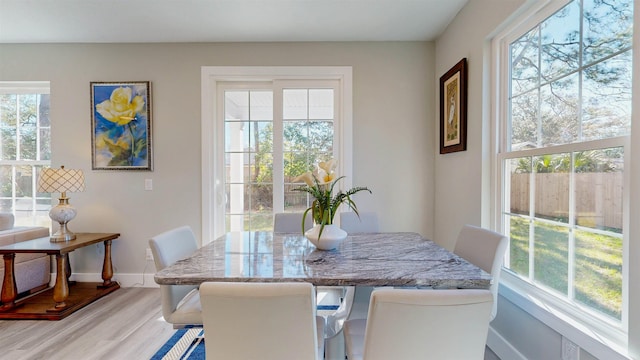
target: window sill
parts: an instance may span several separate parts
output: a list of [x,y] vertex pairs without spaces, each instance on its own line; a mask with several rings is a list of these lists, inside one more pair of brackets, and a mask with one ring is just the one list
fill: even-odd
[[613,359],[627,360],[632,359],[627,355],[627,334],[618,328],[605,322],[594,319],[585,319],[569,314],[576,313],[573,309],[533,286],[507,271],[503,269],[500,280],[499,294],[532,316],[594,356],[603,359]]

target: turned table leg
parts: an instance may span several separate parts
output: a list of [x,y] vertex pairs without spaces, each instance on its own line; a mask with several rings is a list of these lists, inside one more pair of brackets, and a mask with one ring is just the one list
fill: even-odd
[[14,266],[15,253],[10,253],[8,254],[4,254],[4,275],[0,300],[2,302],[2,306],[0,306],[0,311],[7,310],[11,309],[15,307],[15,300],[17,296],[17,287],[15,279]]
[[66,254],[56,254],[56,281],[54,286],[53,295],[53,299],[55,303],[54,311],[62,309],[68,305],[65,302],[69,295],[69,290],[67,277],[66,272],[66,268],[67,258]]
[[111,246],[112,240],[108,240],[104,241],[104,248],[105,246],[102,274],[103,283],[101,287],[109,287],[115,284],[111,280],[113,275],[113,271],[111,257]]
[[67,253],[63,256],[65,256],[65,270],[67,280],[67,284],[72,284],[72,282],[70,280],[72,273],[70,262],[69,253]]

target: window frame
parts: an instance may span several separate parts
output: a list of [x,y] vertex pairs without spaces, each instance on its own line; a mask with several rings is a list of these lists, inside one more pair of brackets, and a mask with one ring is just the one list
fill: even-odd
[[[622,314],[620,323],[580,309],[566,300],[541,289],[505,268],[501,276],[500,294],[511,302],[551,328],[574,342],[579,346],[598,358],[625,359],[628,352],[629,336],[629,260],[630,217],[629,206],[631,181],[630,176],[632,154],[630,150],[631,134],[607,139],[538,148],[532,151],[527,151],[526,156],[555,153],[569,153],[582,150],[595,143],[601,148],[622,146],[625,153],[624,163],[623,224]],[[507,186],[504,182],[507,177],[504,166],[504,159],[524,155],[518,151],[511,151],[509,156],[505,156],[508,145],[508,130],[504,123],[508,119],[509,73],[509,45],[532,28],[569,3],[571,0],[546,0],[535,2],[529,2],[528,7],[507,23],[491,40],[490,46],[492,77],[491,92],[492,96],[491,147],[493,158],[491,166],[493,176],[491,204],[491,225],[499,231],[505,228],[503,221],[505,191]],[[634,10],[639,7],[634,0]],[[632,49],[632,54],[636,54],[637,49]],[[639,15],[634,12],[634,20]],[[637,43],[634,38],[632,48]],[[635,79],[632,87],[635,91]]]
[[[340,119],[334,126],[334,155],[338,161],[338,172],[346,176],[344,186],[349,187],[352,167],[352,67],[348,66],[205,66],[201,68],[202,158],[202,243],[205,244],[224,234],[224,216],[218,216],[220,211],[224,212],[224,182],[217,171],[224,162],[224,149],[219,146],[224,144],[224,135],[218,128],[219,116],[222,110],[217,107],[221,97],[220,84],[231,82],[265,82],[297,80],[338,80],[339,92],[336,119]],[[274,171],[278,171],[276,163],[274,158]]]

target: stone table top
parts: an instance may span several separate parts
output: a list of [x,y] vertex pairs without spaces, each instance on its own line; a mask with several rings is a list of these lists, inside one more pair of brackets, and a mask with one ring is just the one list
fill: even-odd
[[362,233],[350,234],[338,248],[328,251],[317,250],[302,234],[280,234],[269,232],[231,232],[198,249],[193,255],[157,272],[154,279],[160,285],[197,284],[207,281],[230,282],[309,282],[319,286],[409,286],[441,288],[489,288],[491,280],[490,274],[416,233],[401,232],[389,233]]

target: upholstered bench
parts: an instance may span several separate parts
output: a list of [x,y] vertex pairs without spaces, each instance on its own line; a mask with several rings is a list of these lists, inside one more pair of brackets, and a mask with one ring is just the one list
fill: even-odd
[[[24,296],[38,291],[47,288],[50,280],[50,258],[47,254],[34,253],[32,254],[16,254],[14,261],[14,270],[17,289],[19,296]],[[44,227],[14,226],[14,218],[13,214],[0,213],[0,246],[2,246],[33,239],[49,236],[49,229]],[[0,261],[0,281],[2,281],[4,274],[4,261]]]

